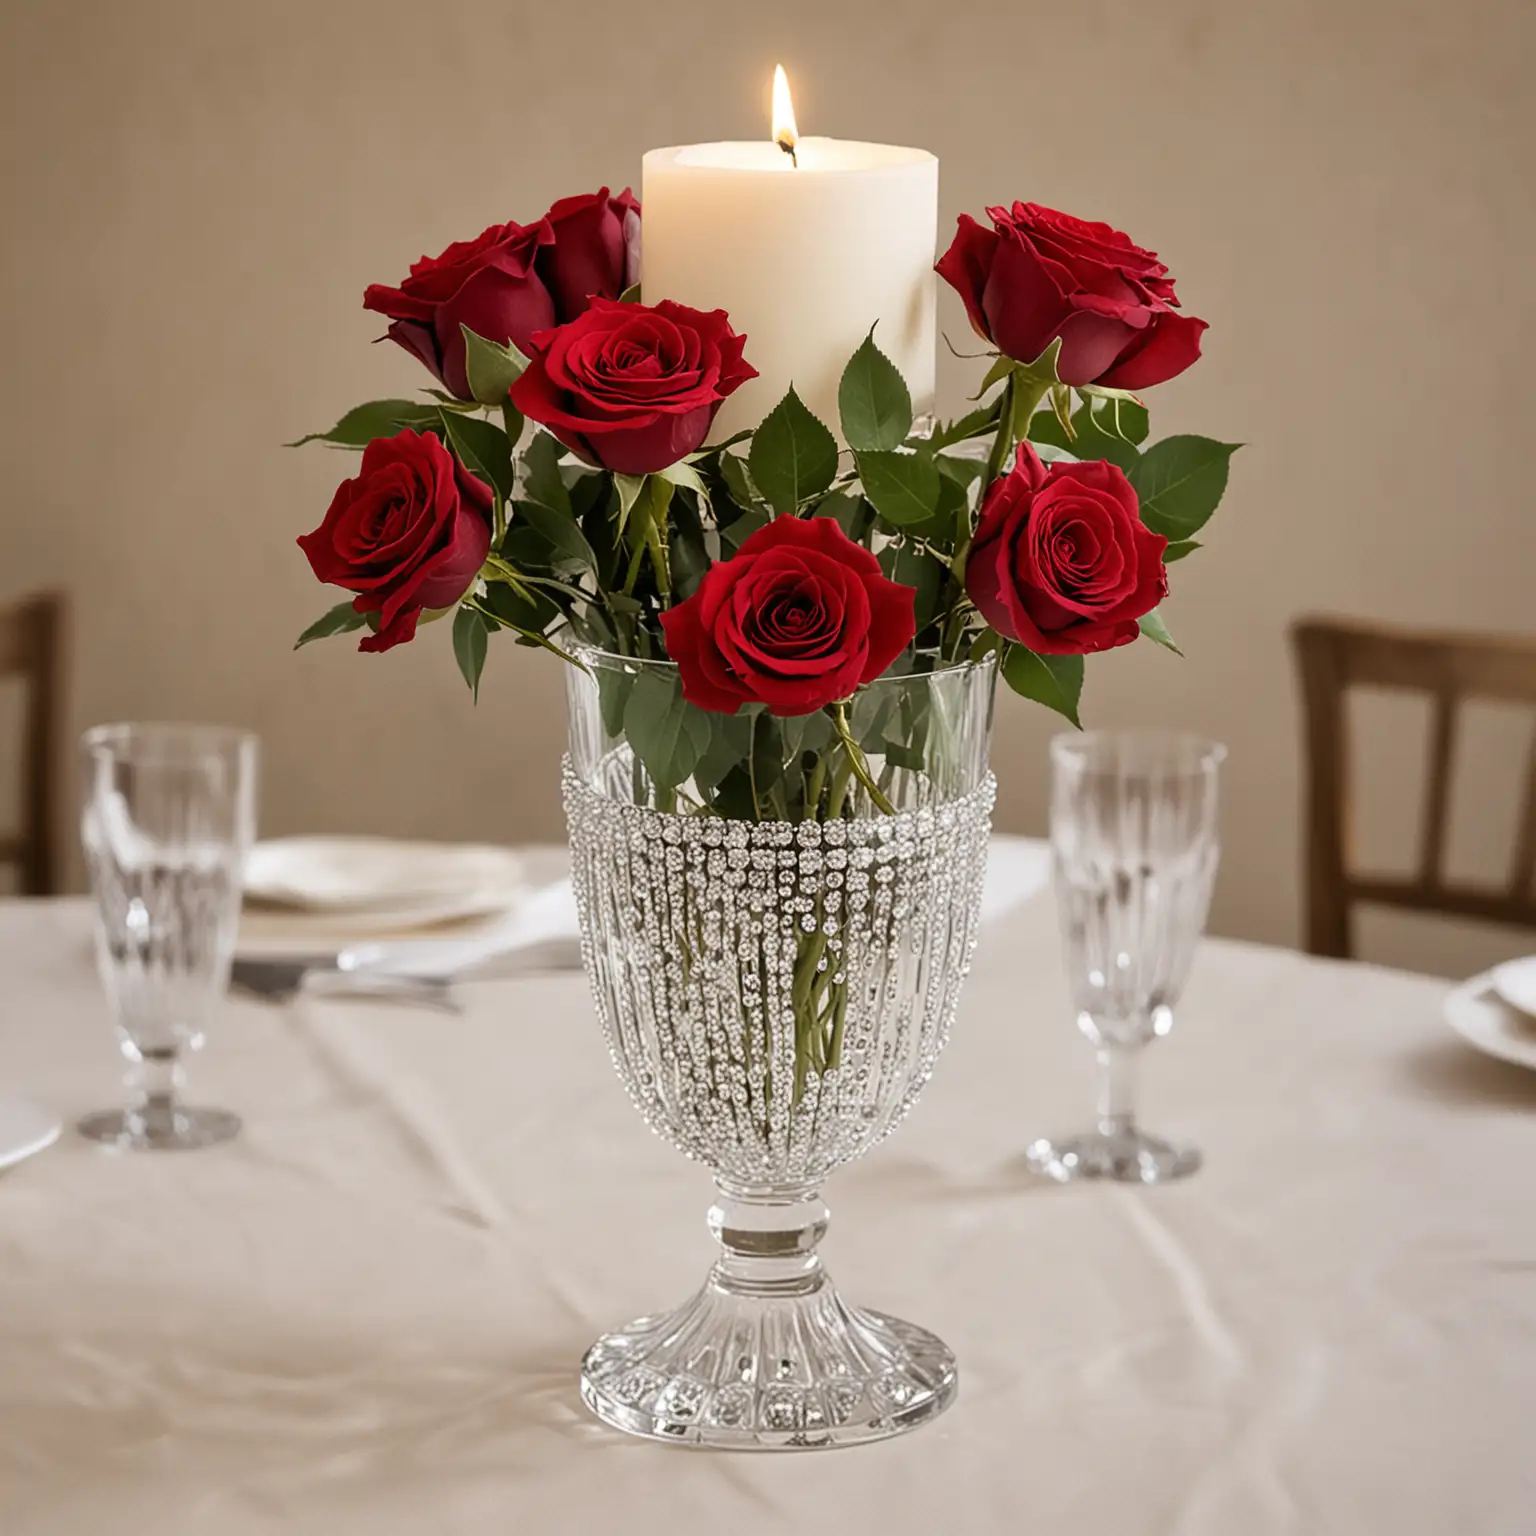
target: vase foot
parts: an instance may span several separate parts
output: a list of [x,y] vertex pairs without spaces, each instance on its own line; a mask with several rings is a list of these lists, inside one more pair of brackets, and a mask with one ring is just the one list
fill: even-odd
[[752,1295],[720,1284],[715,1275],[686,1306],[663,1316],[641,1319],[595,1343],[581,1362],[582,1399],[601,1420],[631,1434],[678,1443],[737,1450],[825,1449],[883,1439],[915,1428],[944,1411],[958,1390],[955,1360],[947,1345],[926,1330],[881,1313],[846,1306],[823,1273],[812,1286],[793,1294]]

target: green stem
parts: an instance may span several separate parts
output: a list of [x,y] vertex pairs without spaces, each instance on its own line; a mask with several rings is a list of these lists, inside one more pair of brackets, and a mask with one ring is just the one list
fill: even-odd
[[1005,381],[999,399],[999,419],[997,431],[988,458],[982,484],[982,496],[1002,471],[1003,465],[1013,444],[1013,426],[1014,418],[1013,405],[1015,380],[1011,374]]
[[834,723],[853,773],[859,780],[878,809],[885,814],[894,815],[896,810],[873,779],[862,751],[853,738],[847,720],[846,701],[841,701],[835,706]]
[[644,537],[634,538],[631,556],[622,588],[623,594],[632,596],[648,543]]
[[826,774],[827,758],[825,754],[818,754],[811,774],[806,784],[803,800],[804,804],[804,819],[812,820],[816,819]]
[[828,794],[827,820],[836,820],[841,818],[844,807],[848,785],[852,772],[850,760],[845,753],[837,766],[833,769]]
[[648,519],[645,542],[650,551],[656,579],[658,595],[664,600],[670,596],[670,579],[669,562],[663,532],[653,517]]

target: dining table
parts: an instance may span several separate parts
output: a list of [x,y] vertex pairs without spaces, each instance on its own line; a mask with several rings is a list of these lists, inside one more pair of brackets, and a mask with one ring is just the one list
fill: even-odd
[[230,1144],[199,1152],[113,1154],[70,1133],[74,1117],[116,1101],[122,1071],[91,953],[91,908],[80,898],[0,904],[0,1090],[30,1095],[66,1119],[58,1144],[0,1176],[0,1532],[3,1536],[524,1533],[889,1533],[1071,1533],[1075,1536],[1527,1536],[1536,1531],[1536,1074],[1476,1055],[1444,1025],[1448,981],[1213,937],[1202,944],[1172,1031],[1143,1060],[1143,1119],[1205,1152],[1198,1175],[1164,1187],[1038,1181],[1022,1156],[1035,1136],[1084,1128],[1094,1117],[1094,1053],[1075,1026],[1049,891],[984,925],[949,1045],[921,1102],[890,1138],[828,1181],[833,1220],[821,1251],[844,1296],[928,1326],[956,1350],[961,1388],[948,1412],[912,1433],[864,1447],[782,1454],[709,1452],[626,1437],[593,1419],[578,1396],[578,1361],[599,1333],[682,1300],[708,1272],[710,1177],[646,1130],[614,1074],[583,975],[571,970],[460,982],[457,1017],[388,1000],[302,995],[282,1005],[229,995],[189,1069],[189,1098],[238,1110],[244,1131]]

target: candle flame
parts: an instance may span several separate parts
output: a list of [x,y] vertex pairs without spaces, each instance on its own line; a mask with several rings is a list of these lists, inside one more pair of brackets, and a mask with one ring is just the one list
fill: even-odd
[[782,65],[776,65],[773,78],[772,97],[772,135],[775,143],[795,161],[798,134],[788,80]]

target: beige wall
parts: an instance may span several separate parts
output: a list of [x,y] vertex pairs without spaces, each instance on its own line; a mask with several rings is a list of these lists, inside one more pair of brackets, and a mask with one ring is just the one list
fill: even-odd
[[[1294,613],[1323,607],[1429,624],[1536,625],[1536,505],[1523,452],[1535,414],[1533,9],[1523,0],[1388,4],[1380,0],[1081,0],[1071,7],[1039,0],[774,0],[774,4],[270,3],[6,0],[0,3],[0,597],[47,582],[67,585],[79,603],[75,717],[208,716],[249,722],[267,739],[266,829],[383,829],[448,837],[556,838],[561,677],[542,655],[495,649],[474,711],[439,633],[385,658],[358,658],[344,642],[291,654],[291,637],[328,603],[291,541],[317,520],[349,458],[276,446],[363,398],[413,389],[421,378],[358,305],[366,281],[397,279],[415,256],[505,217],[534,217],[557,195],[636,178],[647,145],[762,132],[769,65],[785,61],[807,130],[922,144],[941,156],[943,216],[1021,195],[1116,221],[1169,258],[1189,307],[1211,321],[1205,362],[1155,397],[1155,426],[1248,441],[1206,551],[1180,568],[1169,616],[1188,661],[1141,646],[1093,665],[1085,705],[1093,722],[1179,722],[1221,734],[1233,747],[1220,928],[1270,940],[1295,936],[1297,747],[1284,628]],[[1047,716],[1009,700],[996,743],[1005,823],[1040,828]],[[1478,761],[1506,775],[1515,760],[1512,727]],[[940,381],[955,404],[971,373],[946,358]],[[970,333],[947,294],[940,321],[963,349]],[[1396,957],[1433,963],[1419,938],[1397,938]],[[1404,809],[1400,784],[1375,809]]]

